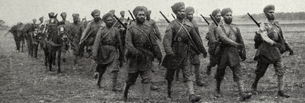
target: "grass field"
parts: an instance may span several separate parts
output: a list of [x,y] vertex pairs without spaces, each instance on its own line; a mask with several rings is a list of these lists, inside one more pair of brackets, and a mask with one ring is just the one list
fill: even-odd
[[[26,52],[21,53],[15,52],[15,46],[12,35],[3,36],[8,30],[1,30],[0,35],[0,103],[43,103],[47,102],[62,103],[82,103],[121,102],[122,93],[116,93],[111,91],[112,84],[110,78],[109,71],[106,72],[102,81],[102,88],[100,89],[95,86],[96,82],[93,78],[93,73],[89,68],[90,60],[86,58],[81,58],[79,67],[75,69],[72,69],[72,52],[68,53],[67,63],[62,63],[63,75],[57,75],[56,72],[47,72],[43,64],[43,52],[39,51],[38,59],[29,58]],[[277,90],[277,79],[272,65],[270,66],[265,75],[260,82],[258,88],[260,94],[252,96],[252,98],[245,102],[256,103],[277,103],[281,102],[290,103],[305,103],[305,90],[304,88],[305,84],[304,73],[305,62],[303,59],[305,56],[304,49],[305,47],[304,36],[305,30],[304,25],[298,24],[283,24],[284,36],[296,54],[289,57],[287,53],[283,54],[283,62],[284,66],[287,70],[285,77],[285,91],[292,96],[289,98],[283,98],[276,96]],[[215,81],[213,78],[216,68],[214,66],[211,76],[204,76],[204,79],[208,85],[205,87],[195,87],[195,93],[200,94],[203,98],[201,102],[224,103],[234,103],[239,102],[237,86],[233,81],[231,70],[227,69],[225,79],[222,84],[223,98],[214,99],[213,95],[215,88]],[[242,63],[246,90],[250,90],[250,86],[254,79],[254,74],[256,63],[253,59],[255,53],[253,37],[254,37],[254,31],[258,29],[253,25],[239,25],[240,29],[246,45],[247,60]],[[151,99],[158,103],[178,102],[185,103],[189,101],[183,83],[175,82],[174,85],[173,101],[167,101],[166,96],[166,82],[164,78],[165,70],[163,67],[157,71],[155,78],[157,82],[156,84],[162,88],[151,92]],[[140,97],[139,88],[140,84],[139,79],[135,86],[131,87],[129,95],[130,101],[128,102],[138,102]],[[126,68],[122,68],[120,72],[120,84],[122,87],[127,75]],[[205,46],[207,42],[204,38],[207,31],[207,26],[200,26],[200,30]],[[208,62],[208,58],[201,58],[201,70],[205,71]],[[160,32],[164,33],[166,26],[159,25]]]

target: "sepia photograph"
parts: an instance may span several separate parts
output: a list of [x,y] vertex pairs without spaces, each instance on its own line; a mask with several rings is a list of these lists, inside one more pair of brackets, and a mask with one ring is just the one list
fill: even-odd
[[305,97],[305,59],[304,49],[305,45],[305,0],[299,0],[0,0],[0,103],[244,103],[305,103]]

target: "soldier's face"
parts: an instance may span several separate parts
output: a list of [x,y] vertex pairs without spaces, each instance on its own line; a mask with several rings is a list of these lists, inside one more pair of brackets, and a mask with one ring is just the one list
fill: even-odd
[[107,27],[111,27],[114,23],[113,17],[107,17],[104,22],[105,22]]
[[221,18],[221,13],[220,12],[214,17],[217,22],[220,22]]
[[80,22],[80,18],[73,18],[74,23],[76,23]]
[[227,13],[223,16],[223,18],[226,24],[231,24],[232,20],[232,12],[229,12]]
[[33,23],[36,23],[36,19],[35,20],[34,18]]
[[138,23],[143,23],[145,21],[146,15],[144,11],[139,11],[136,16],[136,19]]
[[66,15],[64,14],[60,16],[63,18],[61,19],[65,20],[66,19]]
[[265,13],[265,17],[266,16],[268,20],[274,20],[275,19],[274,14],[274,10],[269,10],[269,11]]
[[188,20],[192,21],[194,12],[193,11],[189,13],[188,13],[186,17]]
[[184,19],[185,17],[185,8],[181,9],[176,13],[177,18],[180,19]]
[[96,22],[100,20],[100,14],[98,13],[95,13],[93,16],[95,22],[96,20]]

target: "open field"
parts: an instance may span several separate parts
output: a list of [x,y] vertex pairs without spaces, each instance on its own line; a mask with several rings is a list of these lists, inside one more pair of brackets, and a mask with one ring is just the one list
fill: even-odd
[[[42,51],[39,51],[38,59],[29,58],[26,52],[21,53],[15,52],[15,46],[12,35],[3,36],[8,30],[0,30],[0,103],[42,103],[46,102],[63,103],[82,103],[121,102],[122,93],[116,93],[111,91],[112,83],[110,79],[109,71],[106,72],[102,81],[102,87],[104,88],[99,89],[95,86],[96,82],[93,78],[93,73],[89,68],[90,60],[86,58],[81,58],[79,67],[75,69],[72,69],[72,52],[68,53],[67,63],[62,63],[63,75],[57,75],[56,72],[47,72],[43,62],[44,58]],[[245,102],[256,103],[276,103],[280,102],[291,103],[305,103],[305,89],[305,74],[304,70],[305,66],[305,54],[304,52],[305,44],[304,40],[305,36],[305,24],[283,24],[284,36],[296,54],[289,57],[287,53],[283,54],[283,58],[284,68],[287,68],[287,72],[285,76],[285,91],[292,96],[289,98],[276,97],[277,89],[277,79],[274,72],[273,66],[270,66],[265,75],[260,82],[258,88],[260,94],[252,96],[252,98]],[[231,70],[227,69],[226,78],[222,84],[223,98],[213,99],[213,95],[215,87],[215,81],[213,78],[216,68],[214,66],[211,76],[204,76],[204,80],[209,84],[205,87],[195,87],[195,93],[200,94],[203,98],[201,102],[224,103],[234,103],[238,102],[238,90],[236,85],[233,81]],[[252,59],[255,53],[253,37],[254,37],[254,31],[258,29],[254,25],[240,25],[240,29],[246,45],[247,60],[242,63],[244,73],[245,87],[246,90],[250,90],[250,86],[254,79],[254,73],[256,66],[256,62]],[[151,92],[151,100],[153,100],[157,103],[168,103],[166,96],[166,82],[164,78],[165,70],[166,69],[162,68],[157,70],[156,77],[157,85],[161,87],[161,89]],[[186,103],[188,98],[183,83],[175,82],[173,89],[173,102],[177,102]],[[129,94],[130,102],[138,102],[140,95],[139,90],[140,82],[138,80],[135,86],[131,87]],[[120,70],[120,85],[122,86],[127,76],[125,67]],[[207,31],[207,26],[204,25],[199,27],[205,46],[207,46],[206,41],[204,38]],[[204,71],[208,62],[208,58],[201,58],[201,70]],[[161,33],[164,33],[166,26],[158,25]],[[56,71],[57,67],[54,68]]]

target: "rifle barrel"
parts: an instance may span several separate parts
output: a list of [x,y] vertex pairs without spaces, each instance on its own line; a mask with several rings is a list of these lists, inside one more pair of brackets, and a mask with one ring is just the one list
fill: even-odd
[[134,22],[135,20],[135,19],[133,15],[130,11],[129,9],[128,11],[131,16],[133,20]]
[[127,29],[126,25],[123,24],[116,15],[114,15],[115,19],[117,19],[118,22],[126,29]]
[[171,14],[174,19],[175,19],[175,16],[172,14]]
[[205,21],[209,26],[210,24],[205,17],[201,14],[200,13],[201,16]]
[[169,24],[170,22],[160,10],[161,15],[165,18],[165,19]]
[[260,25],[248,12],[247,14],[255,23],[259,28],[260,26]]
[[209,15],[214,23],[215,23],[216,26],[218,26],[218,24],[215,19],[212,15]]

